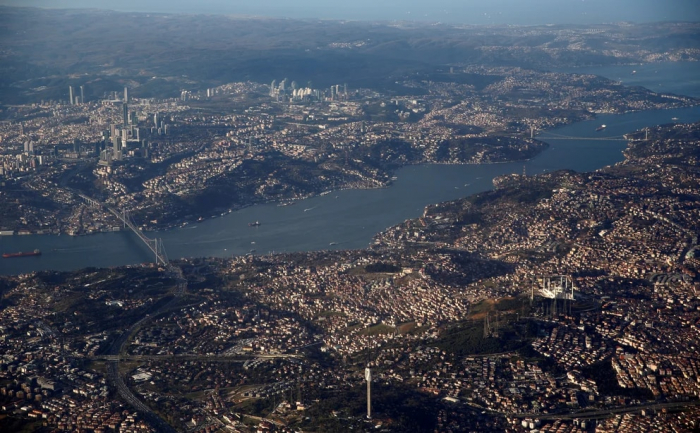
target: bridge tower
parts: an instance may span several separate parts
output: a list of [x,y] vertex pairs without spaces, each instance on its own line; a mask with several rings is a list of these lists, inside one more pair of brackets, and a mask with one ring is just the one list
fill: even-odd
[[158,266],[159,263],[159,255],[158,253],[160,245],[159,243],[159,239],[158,238],[154,238],[156,239],[153,239],[155,252],[155,261]]

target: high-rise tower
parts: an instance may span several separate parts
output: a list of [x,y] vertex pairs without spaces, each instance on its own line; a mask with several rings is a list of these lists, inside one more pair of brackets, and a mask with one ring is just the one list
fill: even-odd
[[73,105],[74,103],[74,99],[73,86],[69,86],[69,93],[70,101],[70,105]]
[[125,104],[128,103],[128,89],[126,86],[124,89],[124,102]]
[[126,126],[128,125],[129,117],[128,105],[125,101],[123,104],[123,125]]
[[83,104],[84,104],[84,87],[82,84],[80,87],[80,103]]

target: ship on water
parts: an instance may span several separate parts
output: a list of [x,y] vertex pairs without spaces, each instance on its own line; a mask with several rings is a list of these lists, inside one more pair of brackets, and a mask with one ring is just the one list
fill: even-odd
[[262,224],[258,221],[253,222],[247,224],[251,227],[256,227],[261,225]]
[[41,251],[37,249],[33,250],[35,251],[29,252],[5,253],[1,255],[4,258],[13,258],[22,257],[37,256],[41,255]]
[[596,132],[602,131],[602,130],[606,129],[607,126],[604,124],[600,126],[601,127],[596,128]]

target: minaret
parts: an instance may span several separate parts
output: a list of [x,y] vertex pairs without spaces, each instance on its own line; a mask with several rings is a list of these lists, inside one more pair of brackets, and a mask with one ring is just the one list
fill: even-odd
[[367,419],[371,419],[371,371],[369,367],[368,366],[365,370],[365,377],[367,384]]

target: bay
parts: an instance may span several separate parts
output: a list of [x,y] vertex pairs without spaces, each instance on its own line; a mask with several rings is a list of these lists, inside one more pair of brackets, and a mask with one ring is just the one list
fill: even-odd
[[[547,132],[581,139],[570,140],[546,140],[551,146],[530,161],[498,164],[460,165],[442,165],[430,164],[404,167],[398,170],[396,180],[389,188],[370,190],[344,190],[300,201],[291,206],[259,205],[176,229],[146,234],[150,237],[162,238],[169,258],[214,256],[223,257],[250,253],[263,254],[275,252],[310,251],[329,249],[357,249],[367,247],[376,233],[407,219],[420,216],[426,205],[460,198],[493,188],[492,179],[499,175],[525,172],[529,175],[560,169],[570,169],[581,172],[592,171],[621,161],[626,142],[597,140],[606,137],[615,137],[650,126],[672,122],[673,117],[679,122],[696,122],[700,120],[700,106],[682,109],[646,111],[617,115],[601,115],[595,120],[576,123]],[[0,274],[16,274],[42,270],[72,270],[88,267],[110,267],[153,261],[152,254],[133,232],[123,231],[78,237],[48,235],[0,236],[0,252],[42,250],[41,256],[0,260]],[[630,76],[644,84],[660,80],[661,85],[674,86],[675,93],[700,96],[697,83],[691,79],[696,64],[661,65],[656,70],[665,70],[662,75],[640,68]],[[687,75],[686,86],[674,77]],[[607,124],[605,131],[594,131],[601,124]],[[249,227],[247,223],[260,221],[258,227]],[[613,75],[609,69],[601,71]]]
[[671,93],[700,98],[700,62],[664,62],[633,65],[620,65],[600,67],[582,67],[559,69],[555,71],[560,72],[599,75],[619,82],[627,86],[640,86],[656,92]]

